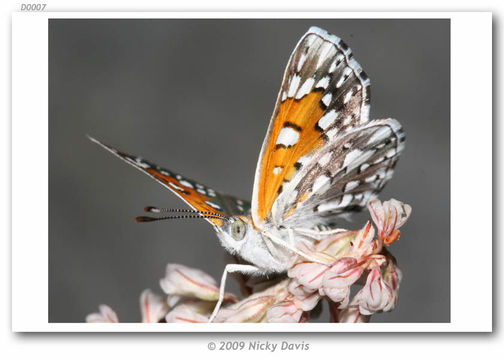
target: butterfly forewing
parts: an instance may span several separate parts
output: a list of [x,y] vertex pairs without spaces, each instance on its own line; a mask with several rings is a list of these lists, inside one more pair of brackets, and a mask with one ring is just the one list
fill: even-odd
[[[198,211],[215,213],[223,216],[238,215],[247,215],[250,210],[250,203],[230,195],[222,194],[208,187],[174,172],[160,167],[140,157],[127,154],[117,150],[92,138],[89,138],[93,141],[131,165],[155,179],[182,199],[194,209]],[[215,218],[206,218],[212,225],[222,226],[222,220]]]
[[289,60],[270,125],[263,144],[256,171],[252,205],[252,218],[258,226],[269,220],[277,224],[284,215],[281,210],[273,214],[273,205],[280,194],[292,192],[297,185],[293,180],[310,162],[314,156],[333,144],[335,138],[355,127],[365,124],[368,120],[370,90],[368,77],[354,59],[351,51],[346,44],[337,37],[317,28],[311,28],[300,40]]

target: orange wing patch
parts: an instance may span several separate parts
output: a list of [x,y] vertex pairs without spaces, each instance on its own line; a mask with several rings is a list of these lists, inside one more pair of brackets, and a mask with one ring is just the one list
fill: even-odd
[[289,98],[280,104],[270,136],[268,145],[265,152],[261,170],[261,175],[259,183],[258,204],[258,214],[261,220],[265,220],[270,212],[284,181],[289,181],[296,173],[299,167],[298,160],[302,157],[323,146],[325,142],[321,131],[317,130],[316,125],[318,121],[323,115],[325,111],[320,104],[323,94],[322,90],[309,93],[301,99]]
[[[213,212],[225,216],[224,212],[220,211],[219,205],[213,202],[211,197],[207,196],[204,192],[206,192],[203,187],[198,190],[197,188],[190,183],[186,181],[183,183],[174,177],[165,174],[152,168],[149,168],[145,171],[153,177],[167,186],[195,209],[202,212]],[[222,226],[222,220],[215,218],[208,218],[208,220],[217,226]]]

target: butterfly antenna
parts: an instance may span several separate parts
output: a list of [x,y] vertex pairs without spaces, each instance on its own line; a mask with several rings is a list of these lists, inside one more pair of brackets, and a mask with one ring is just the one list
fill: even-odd
[[145,213],[146,212],[155,213],[167,213],[171,212],[180,213],[189,213],[201,215],[218,217],[225,220],[229,220],[229,217],[223,215],[218,213],[207,211],[200,211],[189,209],[166,208],[161,208],[150,206],[144,208]]
[[170,216],[157,218],[145,216],[140,216],[135,218],[136,223],[137,222],[151,222],[163,220],[180,219],[200,218],[209,219],[215,218],[216,219],[222,219],[220,220],[224,219],[218,216],[200,215],[176,215],[174,216]]

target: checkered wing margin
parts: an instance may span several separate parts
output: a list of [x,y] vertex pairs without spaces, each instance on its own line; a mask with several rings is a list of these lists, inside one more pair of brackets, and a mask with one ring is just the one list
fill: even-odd
[[[291,56],[287,66],[273,115],[261,151],[257,166],[253,192],[251,213],[254,223],[259,226],[269,223],[279,225],[286,222],[288,218],[295,219],[306,214],[306,210],[301,211],[301,204],[314,204],[319,200],[321,205],[337,196],[334,188],[320,187],[323,181],[322,175],[331,169],[330,184],[338,184],[345,181],[346,177],[342,178],[342,172],[335,168],[337,163],[348,165],[353,156],[352,166],[360,166],[359,162],[366,163],[372,159],[358,156],[352,149],[343,148],[351,136],[364,138],[380,126],[365,128],[369,121],[370,81],[368,77],[354,58],[351,50],[341,39],[313,26],[300,40]],[[349,203],[347,196],[336,212],[355,204],[361,206],[364,201],[358,196]],[[374,184],[369,188],[363,185],[355,188],[363,192],[380,189],[382,185]],[[399,124],[395,122],[387,128],[395,128],[390,134],[396,134],[401,132]],[[372,167],[366,175],[370,175],[377,167]],[[311,219],[316,225],[318,215]],[[317,213],[326,216],[326,211]],[[401,149],[397,148],[395,158]],[[390,132],[383,130],[384,136]],[[320,193],[325,188],[326,193]],[[368,198],[362,194],[362,199]]]

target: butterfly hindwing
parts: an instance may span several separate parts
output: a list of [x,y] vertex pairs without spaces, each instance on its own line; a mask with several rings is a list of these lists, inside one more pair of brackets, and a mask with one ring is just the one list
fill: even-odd
[[293,180],[294,188],[279,195],[273,206],[273,213],[280,215],[283,225],[288,226],[302,223],[306,226],[317,224],[331,223],[331,216],[362,208],[381,190],[392,176],[394,167],[404,147],[405,136],[399,123],[391,118],[384,120],[373,120],[336,138],[313,158],[296,176]]
[[[224,216],[237,215],[247,215],[250,209],[250,203],[230,195],[222,194],[208,187],[174,172],[160,167],[140,157],[127,154],[117,150],[95,139],[90,137],[90,139],[118,157],[156,180],[173,192],[182,199],[195,210],[205,212],[213,212]],[[208,221],[217,226],[222,225],[222,220],[215,218],[207,218]]]
[[281,193],[295,189],[292,181],[313,156],[331,144],[336,137],[354,127],[361,126],[368,121],[370,89],[370,82],[366,74],[355,60],[350,49],[341,39],[318,28],[313,27],[301,38],[289,60],[267,134],[261,150],[255,177],[252,206],[252,216],[254,223],[261,225],[267,221],[278,222],[281,218],[273,218],[273,205]]

